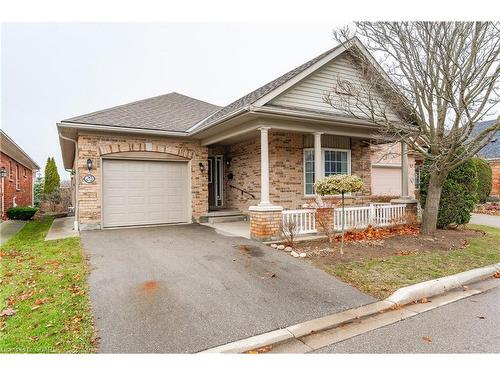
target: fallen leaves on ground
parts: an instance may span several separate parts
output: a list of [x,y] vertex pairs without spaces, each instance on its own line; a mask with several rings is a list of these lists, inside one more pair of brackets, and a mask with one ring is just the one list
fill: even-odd
[[263,347],[245,352],[247,354],[259,354],[266,353],[272,350],[272,345],[268,345]]
[[[409,225],[399,225],[391,227],[383,228],[375,228],[370,225],[367,229],[360,231],[349,231],[345,233],[344,237],[344,241],[347,242],[375,241],[379,241],[385,238],[392,237],[398,235],[415,235],[415,236],[419,234],[419,229],[417,226]],[[339,235],[335,237],[337,242],[341,241],[341,236]]]
[[0,317],[7,316],[11,316],[15,315],[16,312],[17,311],[12,308],[6,308],[0,312]]
[[432,341],[432,337],[430,336],[426,336],[422,337],[423,340],[428,342],[431,343]]
[[494,275],[495,278],[500,278],[500,271],[497,271]]
[[431,301],[424,297],[425,298],[421,298],[419,301],[419,303],[423,304],[426,303],[430,303]]

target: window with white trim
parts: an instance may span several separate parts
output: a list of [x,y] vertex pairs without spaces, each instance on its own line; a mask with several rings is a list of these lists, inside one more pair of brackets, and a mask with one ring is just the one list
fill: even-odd
[[[322,148],[323,171],[324,177],[336,174],[351,174],[351,154],[350,150],[338,149]],[[314,170],[314,149],[304,149],[304,191],[305,195],[314,195],[314,183],[315,179]]]

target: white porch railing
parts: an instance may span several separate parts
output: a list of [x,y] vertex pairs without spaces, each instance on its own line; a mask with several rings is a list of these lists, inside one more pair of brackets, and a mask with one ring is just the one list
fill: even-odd
[[282,210],[282,216],[283,230],[287,230],[289,223],[295,223],[296,226],[295,229],[296,234],[308,234],[317,232],[316,227],[315,215],[316,211],[315,209],[301,209],[297,210]]
[[[399,204],[395,205],[389,204],[380,204],[376,203],[369,206],[357,207],[345,207],[344,210],[344,228],[348,230],[366,228],[370,225],[377,227],[381,227],[394,225],[396,223],[403,223],[406,212],[406,204]],[[342,208],[334,208],[334,229],[340,231],[342,228]]]
[[[381,227],[394,225],[396,223],[403,223],[406,212],[406,204],[400,204],[394,205],[389,203],[373,203],[368,206],[354,207],[344,207],[345,221],[344,226],[346,230],[361,229],[367,228],[370,224],[374,227]],[[288,223],[295,223],[295,235],[317,233],[316,222],[315,217],[316,213],[316,209],[299,209],[297,210],[282,210],[282,220],[283,230],[289,230]],[[334,230],[339,231],[342,229],[342,207],[334,208]]]

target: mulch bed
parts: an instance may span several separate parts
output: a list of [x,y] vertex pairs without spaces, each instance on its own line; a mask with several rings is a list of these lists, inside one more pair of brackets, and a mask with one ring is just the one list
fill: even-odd
[[295,248],[296,252],[305,252],[308,259],[321,264],[344,263],[361,260],[378,259],[396,255],[402,256],[439,251],[449,251],[467,246],[471,238],[483,236],[484,232],[468,229],[438,230],[434,238],[422,236],[418,233],[418,228],[414,226],[399,226],[394,228],[369,228],[363,231],[351,232],[346,232],[344,247],[344,254],[340,256],[340,246],[339,237],[332,244],[325,240],[301,242],[296,243]]

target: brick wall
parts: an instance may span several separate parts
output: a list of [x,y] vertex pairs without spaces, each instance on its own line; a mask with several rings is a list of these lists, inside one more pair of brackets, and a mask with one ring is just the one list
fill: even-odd
[[[272,203],[281,206],[286,209],[294,209],[301,208],[303,204],[309,202],[312,198],[304,196],[303,153],[303,135],[296,133],[283,133],[270,131],[269,136],[269,143],[270,197]],[[231,159],[231,165],[226,170],[225,174],[232,173],[234,177],[232,181],[226,181],[226,207],[231,208],[236,208],[248,214],[248,207],[260,203],[260,136],[252,139],[229,146],[227,150],[228,154]],[[351,139],[351,165],[352,173],[361,177],[365,183],[362,195],[371,195],[371,156],[369,146],[364,146],[360,139]],[[247,195],[228,187],[228,183],[248,191],[255,195],[255,200]],[[349,199],[348,203],[355,204],[354,199]]]
[[490,165],[492,169],[492,189],[490,195],[493,196],[500,196],[500,161],[489,161]]
[[[15,200],[17,206],[31,206],[32,204],[33,175],[31,170],[0,151],[0,167],[4,167],[7,171],[7,175],[4,179],[4,191],[1,191],[1,184],[0,187],[0,194],[4,194],[4,209],[0,213],[2,216],[2,220],[6,218],[5,214],[3,215],[8,209],[12,207]],[[16,167],[19,168],[19,189],[16,188]]]
[[[208,200],[207,173],[200,173],[199,163],[207,164],[208,153],[207,148],[200,145],[198,141],[185,141],[173,138],[159,138],[137,137],[118,135],[81,134],[78,139],[78,190],[79,218],[82,229],[95,229],[100,228],[101,222],[102,201],[101,192],[101,156],[112,153],[131,151],[152,151],[177,155],[191,160],[192,217],[196,220],[208,211]],[[94,183],[90,184],[84,183],[82,177],[88,173],[86,162],[88,158],[93,159],[93,168],[92,173],[96,179]],[[151,143],[152,149],[146,149],[146,143]]]

